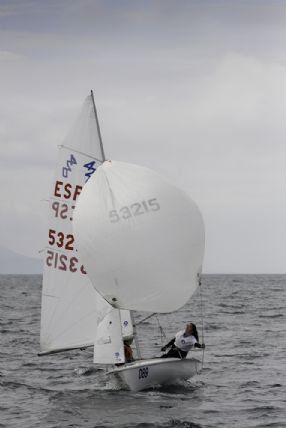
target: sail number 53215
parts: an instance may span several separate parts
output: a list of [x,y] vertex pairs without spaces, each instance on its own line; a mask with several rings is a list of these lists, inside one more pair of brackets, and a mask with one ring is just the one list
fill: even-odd
[[73,256],[71,257],[67,255],[63,254],[58,254],[58,253],[51,250],[47,250],[46,264],[47,266],[56,269],[64,271],[68,271],[73,273],[78,272],[82,274],[86,274],[86,272],[83,265],[81,265],[77,257]]
[[129,206],[124,206],[117,210],[111,210],[109,213],[109,218],[110,222],[115,223],[121,220],[126,220],[133,217],[149,213],[153,211],[157,211],[160,210],[160,205],[156,198],[153,198],[146,201],[138,202],[134,203]]

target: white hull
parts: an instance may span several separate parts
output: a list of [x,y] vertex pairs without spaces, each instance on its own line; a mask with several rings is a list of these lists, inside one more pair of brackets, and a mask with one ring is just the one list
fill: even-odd
[[156,359],[140,360],[125,365],[108,372],[108,374],[114,374],[122,380],[130,390],[136,392],[145,389],[161,385],[171,384],[179,380],[186,380],[198,373],[200,362],[199,360],[192,358],[183,359],[169,358],[162,359],[157,357]]

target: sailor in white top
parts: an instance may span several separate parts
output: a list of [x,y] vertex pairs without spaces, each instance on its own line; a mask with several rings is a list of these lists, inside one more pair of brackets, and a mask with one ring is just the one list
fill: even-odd
[[164,351],[171,346],[171,349],[167,353],[162,355],[161,358],[185,358],[190,350],[194,347],[200,348],[204,348],[205,346],[204,344],[200,345],[197,329],[194,323],[188,323],[185,330],[179,331],[171,341],[160,350]]
[[186,335],[184,330],[180,331],[175,335],[175,342],[174,342],[176,347],[185,352],[189,352],[192,347],[197,343],[195,336],[191,335],[190,336]]

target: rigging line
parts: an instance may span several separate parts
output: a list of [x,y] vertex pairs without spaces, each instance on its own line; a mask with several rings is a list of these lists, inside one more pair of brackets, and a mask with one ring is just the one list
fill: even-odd
[[166,335],[164,330],[160,323],[159,319],[157,315],[158,314],[155,314],[159,329],[160,333],[161,346],[166,340]]
[[135,347],[137,354],[137,356],[140,360],[141,358],[141,353],[138,338],[137,334],[136,325],[134,321],[134,318],[133,313],[134,312],[130,311],[130,315],[132,323],[133,329],[133,335],[135,343]]
[[95,104],[93,90],[91,90],[91,97],[93,105],[94,112],[96,121],[97,128],[100,145],[100,146],[102,157],[103,163],[106,159],[104,151],[103,145],[100,128],[98,118],[97,112]]
[[[202,291],[202,287],[201,276],[199,279],[200,298],[200,304],[201,314],[202,332],[202,344],[204,344],[204,324],[203,307]],[[204,354],[205,348],[203,348],[202,363],[202,368],[203,370],[204,360]]]
[[155,313],[153,313],[149,315],[135,323],[135,326],[139,325],[144,322],[148,319],[152,317],[158,315]]

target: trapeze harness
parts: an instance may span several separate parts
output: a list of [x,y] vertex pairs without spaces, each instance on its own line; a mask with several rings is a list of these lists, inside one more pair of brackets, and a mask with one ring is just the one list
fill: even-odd
[[160,357],[163,358],[182,358],[180,359],[186,358],[187,355],[193,346],[200,348],[201,346],[193,335],[188,336],[186,335],[184,330],[178,332],[174,338],[163,348],[162,347],[162,351],[171,346],[171,349],[165,354]]

